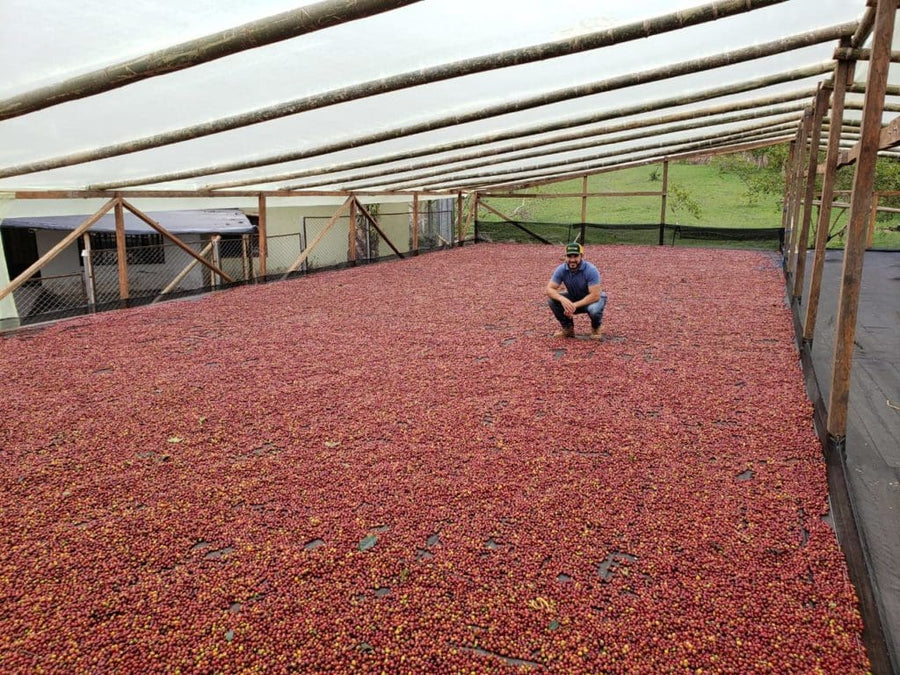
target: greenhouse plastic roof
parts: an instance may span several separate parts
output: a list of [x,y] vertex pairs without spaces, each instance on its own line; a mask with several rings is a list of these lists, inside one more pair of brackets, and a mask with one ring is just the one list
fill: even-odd
[[[0,190],[140,189],[145,190],[311,190],[315,191],[468,190],[559,177],[750,142],[771,142],[791,138],[819,83],[831,77],[839,35],[850,36],[867,11],[866,0],[774,0],[700,3],[695,0],[595,1],[423,0],[380,4],[397,8],[235,53],[190,67],[0,120]],[[182,43],[303,6],[291,0],[199,0],[195,2],[110,3],[105,0],[4,0],[0,28],[0,61],[8,66],[0,85],[0,105],[38,90]],[[655,26],[652,20],[696,7],[736,5],[744,8],[721,18],[616,43],[626,26]],[[458,62],[497,65],[501,53],[562,41],[574,53],[449,77]],[[226,117],[264,121],[154,147],[146,139],[210,128]],[[615,44],[576,52],[570,47],[606,34]],[[860,120],[861,92],[850,95],[845,120]],[[825,36],[806,47],[791,48],[818,30]],[[385,91],[405,74],[417,85]],[[864,84],[867,63],[859,61],[854,79]],[[93,157],[99,152],[111,156],[72,163],[72,156]],[[346,8],[355,3],[330,1],[324,4]],[[292,115],[273,112],[288,103]],[[717,124],[689,129],[703,119]],[[745,59],[752,50],[770,55]],[[632,128],[637,120],[656,125]]]

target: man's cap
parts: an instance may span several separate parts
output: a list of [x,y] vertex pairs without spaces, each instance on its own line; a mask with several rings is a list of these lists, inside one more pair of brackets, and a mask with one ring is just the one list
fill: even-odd
[[583,255],[583,248],[581,244],[576,242],[572,242],[567,245],[565,249],[565,255]]

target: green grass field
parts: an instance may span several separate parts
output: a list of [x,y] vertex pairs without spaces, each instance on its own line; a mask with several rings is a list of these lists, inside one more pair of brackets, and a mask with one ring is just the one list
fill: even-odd
[[[669,196],[665,218],[666,224],[729,228],[778,228],[782,222],[780,196],[767,195],[749,204],[745,187],[736,175],[722,173],[714,166],[703,164],[671,163],[669,169]],[[492,207],[514,220],[539,223],[581,223],[581,197],[561,198],[508,198],[484,200]],[[659,224],[661,212],[661,199],[657,196],[627,196],[623,197],[592,197],[588,199],[586,222],[591,223],[614,224]],[[662,190],[662,171],[658,164],[591,176],[588,181],[588,192],[638,192]],[[588,232],[588,242],[611,243],[619,240],[629,243],[658,243],[658,230],[622,233],[607,230]],[[893,214],[893,220],[876,222],[873,248],[900,249],[900,214]],[[492,226],[485,231],[494,240],[533,240],[524,232],[512,226]],[[550,193],[581,193],[581,178],[524,191]],[[552,241],[564,241],[574,233],[570,227],[541,225],[539,234]],[[847,213],[835,208],[831,219],[840,216],[831,231],[838,231],[846,225]],[[499,221],[499,217],[483,209],[478,217],[482,221]],[[843,247],[843,238],[835,235],[828,244],[832,247]],[[680,201],[674,195],[680,191],[687,199]],[[817,210],[813,215],[813,228],[817,218]],[[724,244],[733,246],[742,244],[732,242]],[[814,242],[814,232],[809,241]]]

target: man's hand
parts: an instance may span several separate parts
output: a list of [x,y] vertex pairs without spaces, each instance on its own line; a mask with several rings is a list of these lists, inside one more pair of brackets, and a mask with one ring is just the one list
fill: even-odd
[[574,316],[576,309],[575,304],[569,299],[561,295],[560,301],[565,311],[565,315],[570,318]]

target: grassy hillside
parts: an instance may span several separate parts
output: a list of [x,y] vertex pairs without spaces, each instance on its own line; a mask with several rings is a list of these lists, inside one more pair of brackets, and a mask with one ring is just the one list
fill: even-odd
[[[701,164],[671,163],[669,169],[669,196],[665,219],[668,224],[734,228],[763,228],[780,227],[782,219],[780,196],[765,196],[754,203],[749,203],[745,186],[736,175],[720,173],[715,166]],[[660,223],[661,197],[628,196],[624,197],[592,197],[588,199],[586,222],[608,224]],[[561,198],[491,199],[486,202],[512,219],[531,222],[560,223],[576,223],[581,221],[581,197]],[[588,181],[588,192],[631,192],[660,191],[662,187],[662,171],[658,164],[591,176]],[[891,231],[898,221],[877,223],[873,247],[900,248],[900,232]],[[525,191],[549,193],[580,193],[582,188],[581,178]],[[480,216],[480,220],[495,221],[500,218],[484,210]],[[832,232],[846,226],[847,214],[843,213]],[[830,246],[843,246],[842,237],[834,237]]]

